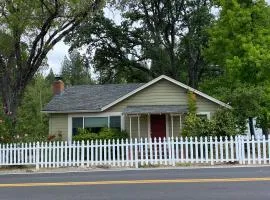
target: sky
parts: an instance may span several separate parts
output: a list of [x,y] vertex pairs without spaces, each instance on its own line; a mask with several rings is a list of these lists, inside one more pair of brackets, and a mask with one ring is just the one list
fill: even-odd
[[[48,62],[49,68],[46,73],[48,73],[51,68],[53,69],[53,71],[56,75],[60,75],[60,73],[61,65],[63,61],[65,56],[69,57],[68,56],[68,52],[69,46],[67,45],[62,41],[61,41],[55,45],[53,49],[48,54]],[[108,8],[105,8],[104,10],[105,16],[115,21],[117,25],[119,21],[121,21],[119,12],[116,11]]]

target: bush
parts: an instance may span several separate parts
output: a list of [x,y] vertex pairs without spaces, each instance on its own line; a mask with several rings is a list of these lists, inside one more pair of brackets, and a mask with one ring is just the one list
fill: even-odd
[[110,139],[124,139],[128,138],[128,133],[124,131],[120,131],[119,129],[109,128],[102,128],[100,132],[98,134],[99,139],[107,140]]
[[109,128],[102,128],[100,132],[98,133],[93,133],[90,131],[86,129],[80,129],[78,130],[78,134],[73,137],[73,140],[76,141],[80,141],[85,140],[83,141],[92,140],[107,140],[112,139],[124,139],[128,138],[128,134],[124,131],[121,131],[117,129]]
[[186,136],[189,137],[199,136],[197,137],[204,136],[209,136],[212,134],[213,130],[212,130],[213,128],[212,121],[206,119],[202,119],[197,116],[194,114],[188,114],[185,119],[184,123],[183,136],[186,137]]
[[189,113],[185,119],[184,123],[183,136],[189,136],[187,137],[194,136],[192,137],[197,136],[197,137],[204,136],[234,136],[240,134],[241,134],[241,132],[237,125],[237,120],[235,116],[233,115],[232,111],[227,109],[228,110],[218,110],[212,118],[211,120],[206,119],[202,119],[197,116],[194,114]]

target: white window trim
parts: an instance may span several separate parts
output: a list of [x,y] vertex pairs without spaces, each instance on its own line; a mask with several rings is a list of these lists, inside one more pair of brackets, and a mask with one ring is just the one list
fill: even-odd
[[76,114],[78,113],[74,114],[68,114],[68,141],[72,141],[72,118],[81,117],[83,118],[83,124],[84,122],[84,118],[91,117],[108,117],[108,128],[109,126],[109,117],[114,116],[120,116],[121,120],[121,130],[123,130],[122,127],[123,129],[122,125],[124,124],[123,120],[124,120],[122,116],[122,112],[109,112],[105,113],[84,113]]
[[206,115],[208,120],[210,120],[210,112],[197,112],[196,115]]

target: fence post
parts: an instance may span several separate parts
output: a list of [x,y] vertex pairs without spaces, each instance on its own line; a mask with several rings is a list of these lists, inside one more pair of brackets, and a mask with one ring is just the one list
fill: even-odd
[[211,165],[214,165],[213,150],[213,138],[214,137],[210,136],[210,157]]
[[134,151],[135,155],[135,159],[134,157],[135,163],[135,167],[138,168],[138,151],[137,142],[137,138],[135,138],[135,142],[134,149],[135,153]]
[[35,160],[36,162],[36,170],[39,170],[39,162],[40,156],[39,152],[40,146],[39,142],[37,142],[36,147],[36,156]]

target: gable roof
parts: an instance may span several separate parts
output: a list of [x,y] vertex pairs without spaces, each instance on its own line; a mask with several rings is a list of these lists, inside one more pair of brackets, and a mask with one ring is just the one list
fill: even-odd
[[231,109],[232,107],[229,105],[210,96],[193,88],[171,78],[165,75],[162,75],[158,77],[147,83],[136,89],[125,95],[121,97],[115,101],[105,106],[101,109],[103,111],[111,107],[129,97],[146,88],[163,79],[164,79],[177,85],[183,88],[193,92],[198,95],[207,99],[221,106]]
[[87,85],[73,86],[65,89],[61,95],[55,95],[51,101],[47,104],[43,110],[43,112],[52,113],[67,113],[90,112],[100,112],[104,111],[109,108],[126,99],[144,89],[163,79],[164,79],[185,89],[194,92],[194,93],[219,105],[228,108],[232,107],[212,97],[193,88],[188,86],[165,75],[162,75],[158,77],[147,83],[118,84],[91,85]]
[[54,96],[52,100],[44,107],[43,112],[52,113],[59,113],[82,112],[100,112],[103,107],[115,101],[121,97],[133,91],[143,85],[143,83],[133,83],[131,84],[115,84],[93,85],[83,85],[73,86],[65,89],[62,94]]

